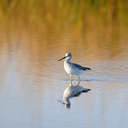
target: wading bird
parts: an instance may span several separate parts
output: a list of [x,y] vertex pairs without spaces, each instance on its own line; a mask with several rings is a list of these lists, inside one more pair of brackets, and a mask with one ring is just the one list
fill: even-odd
[[81,84],[80,83],[80,76],[84,71],[91,70],[91,68],[81,66],[81,65],[70,62],[70,61],[72,58],[72,54],[70,53],[66,53],[64,57],[58,60],[59,61],[63,60],[64,59],[65,59],[64,64],[64,68],[67,73],[70,77],[70,84],[73,85],[72,82],[72,75],[74,75],[78,76],[78,81],[77,85]]

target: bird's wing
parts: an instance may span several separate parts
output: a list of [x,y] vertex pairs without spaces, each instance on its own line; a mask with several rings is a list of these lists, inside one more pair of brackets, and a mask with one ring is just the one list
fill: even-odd
[[72,96],[74,97],[78,96],[82,93],[84,93],[90,91],[90,89],[88,89],[78,85],[79,86],[75,86],[72,91]]
[[74,63],[72,63],[74,66],[82,70],[91,70],[91,68],[81,66],[81,65]]

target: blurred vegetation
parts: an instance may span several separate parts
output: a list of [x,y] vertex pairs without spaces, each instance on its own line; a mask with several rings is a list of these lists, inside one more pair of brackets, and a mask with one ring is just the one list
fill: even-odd
[[127,24],[128,26],[128,1],[126,0],[0,0],[0,24],[6,26],[12,24],[17,28],[18,27],[22,27],[24,26],[31,29],[34,28],[41,31],[41,29],[51,31],[55,31],[59,33],[60,31],[69,29],[67,30],[70,32],[69,30],[76,31],[83,33],[89,28],[91,29],[98,25],[101,26],[101,25],[109,27],[114,26],[120,24]]
[[[88,53],[90,55],[99,56],[104,55],[112,57],[119,54],[123,51],[128,48],[127,38],[128,28],[128,0],[0,0],[0,19],[1,35],[0,33],[1,44],[7,42],[10,49],[12,49],[15,41],[18,41],[15,45],[19,48],[21,44],[24,44],[26,48],[33,48],[40,47],[36,49],[42,49],[35,51],[40,51],[39,55],[43,52],[49,52],[53,45],[57,47],[54,48],[58,50],[58,47],[61,47],[60,50],[65,49],[65,51],[77,51],[79,52],[78,48],[86,54]],[[32,55],[34,52],[31,52]]]
[[0,0],[0,18],[7,18],[22,19],[26,22],[32,23],[37,21],[38,20],[43,21],[43,23],[50,25],[57,24],[61,26],[62,24],[63,26],[66,24],[81,24],[86,23],[86,18],[93,16],[98,16],[98,18],[104,18],[108,20],[113,20],[117,18],[122,18],[126,20],[128,19],[128,1],[126,0]]
[[[114,51],[110,54],[119,53],[121,52],[121,47],[125,47],[127,42],[124,42],[124,40],[128,40],[127,38],[128,16],[128,0],[0,0],[0,25],[2,30],[2,27],[7,28],[6,33],[5,31],[7,37],[11,38],[14,31],[14,35],[20,35],[20,38],[26,40],[29,33],[30,37],[29,40],[33,41],[33,43],[38,42],[45,44],[45,46],[52,42],[56,40],[60,40],[59,43],[65,44],[66,41],[67,43],[67,47],[64,48],[75,47],[73,46],[68,46],[69,45],[79,44],[77,43],[82,44],[83,48],[90,49],[90,54],[96,51],[96,53],[100,52],[103,53],[103,47],[107,48],[111,51]],[[18,29],[18,34],[17,32]]]

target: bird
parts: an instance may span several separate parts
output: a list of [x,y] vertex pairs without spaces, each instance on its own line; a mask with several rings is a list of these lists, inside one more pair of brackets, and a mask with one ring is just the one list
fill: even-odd
[[80,83],[80,75],[85,71],[90,70],[92,69],[88,67],[84,67],[78,64],[70,62],[71,58],[72,60],[72,55],[69,51],[69,53],[66,53],[64,57],[58,60],[59,61],[63,60],[64,59],[65,59],[64,64],[64,68],[66,72],[70,77],[70,84],[73,85],[72,82],[72,76],[74,75],[78,76],[78,81],[77,85],[81,84]]
[[91,90],[92,89],[82,88],[84,87],[77,85],[78,86],[73,86],[72,85],[68,86],[64,91],[63,96],[63,104],[64,104],[66,108],[70,108],[71,102],[70,103],[70,98],[77,97],[82,93],[85,93]]

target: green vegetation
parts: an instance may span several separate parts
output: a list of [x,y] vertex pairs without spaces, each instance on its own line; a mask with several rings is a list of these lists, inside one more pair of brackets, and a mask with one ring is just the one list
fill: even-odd
[[19,19],[19,18],[27,20],[30,22],[32,22],[38,18],[38,20],[42,20],[44,23],[51,24],[52,24],[56,23],[61,24],[62,22],[63,26],[66,21],[70,24],[73,23],[86,22],[82,20],[85,18],[87,18],[90,16],[94,16],[94,15],[108,19],[113,20],[117,18],[123,17],[127,19],[128,15],[128,1],[126,0],[0,0],[0,16],[3,16],[0,18],[6,17],[10,17],[14,18]]
[[108,26],[112,26],[118,24],[128,24],[128,1],[126,0],[0,0],[0,24],[7,26],[7,24],[14,24],[14,26],[22,26],[22,25],[26,27],[35,27],[39,30],[40,28],[47,29],[51,31],[60,31],[68,29],[69,32],[70,28],[73,32],[72,28],[76,30],[77,31],[85,31],[85,28],[90,27],[90,28],[99,25]]
[[[48,44],[56,40],[60,40],[59,43],[64,41],[64,45],[67,38],[67,42],[71,42],[69,44],[81,44],[86,48],[94,49],[89,51],[91,53],[97,49],[99,49],[95,51],[102,51],[103,47],[107,48],[114,53],[119,53],[120,47],[126,46],[126,42],[123,40],[127,40],[128,12],[128,0],[0,0],[0,25],[2,30],[2,26],[6,37],[10,36],[11,38],[14,33],[14,37],[16,37],[16,33],[22,39],[27,40],[28,37],[30,41],[32,37],[34,44],[36,42],[43,44]],[[5,39],[3,35],[1,36]]]

